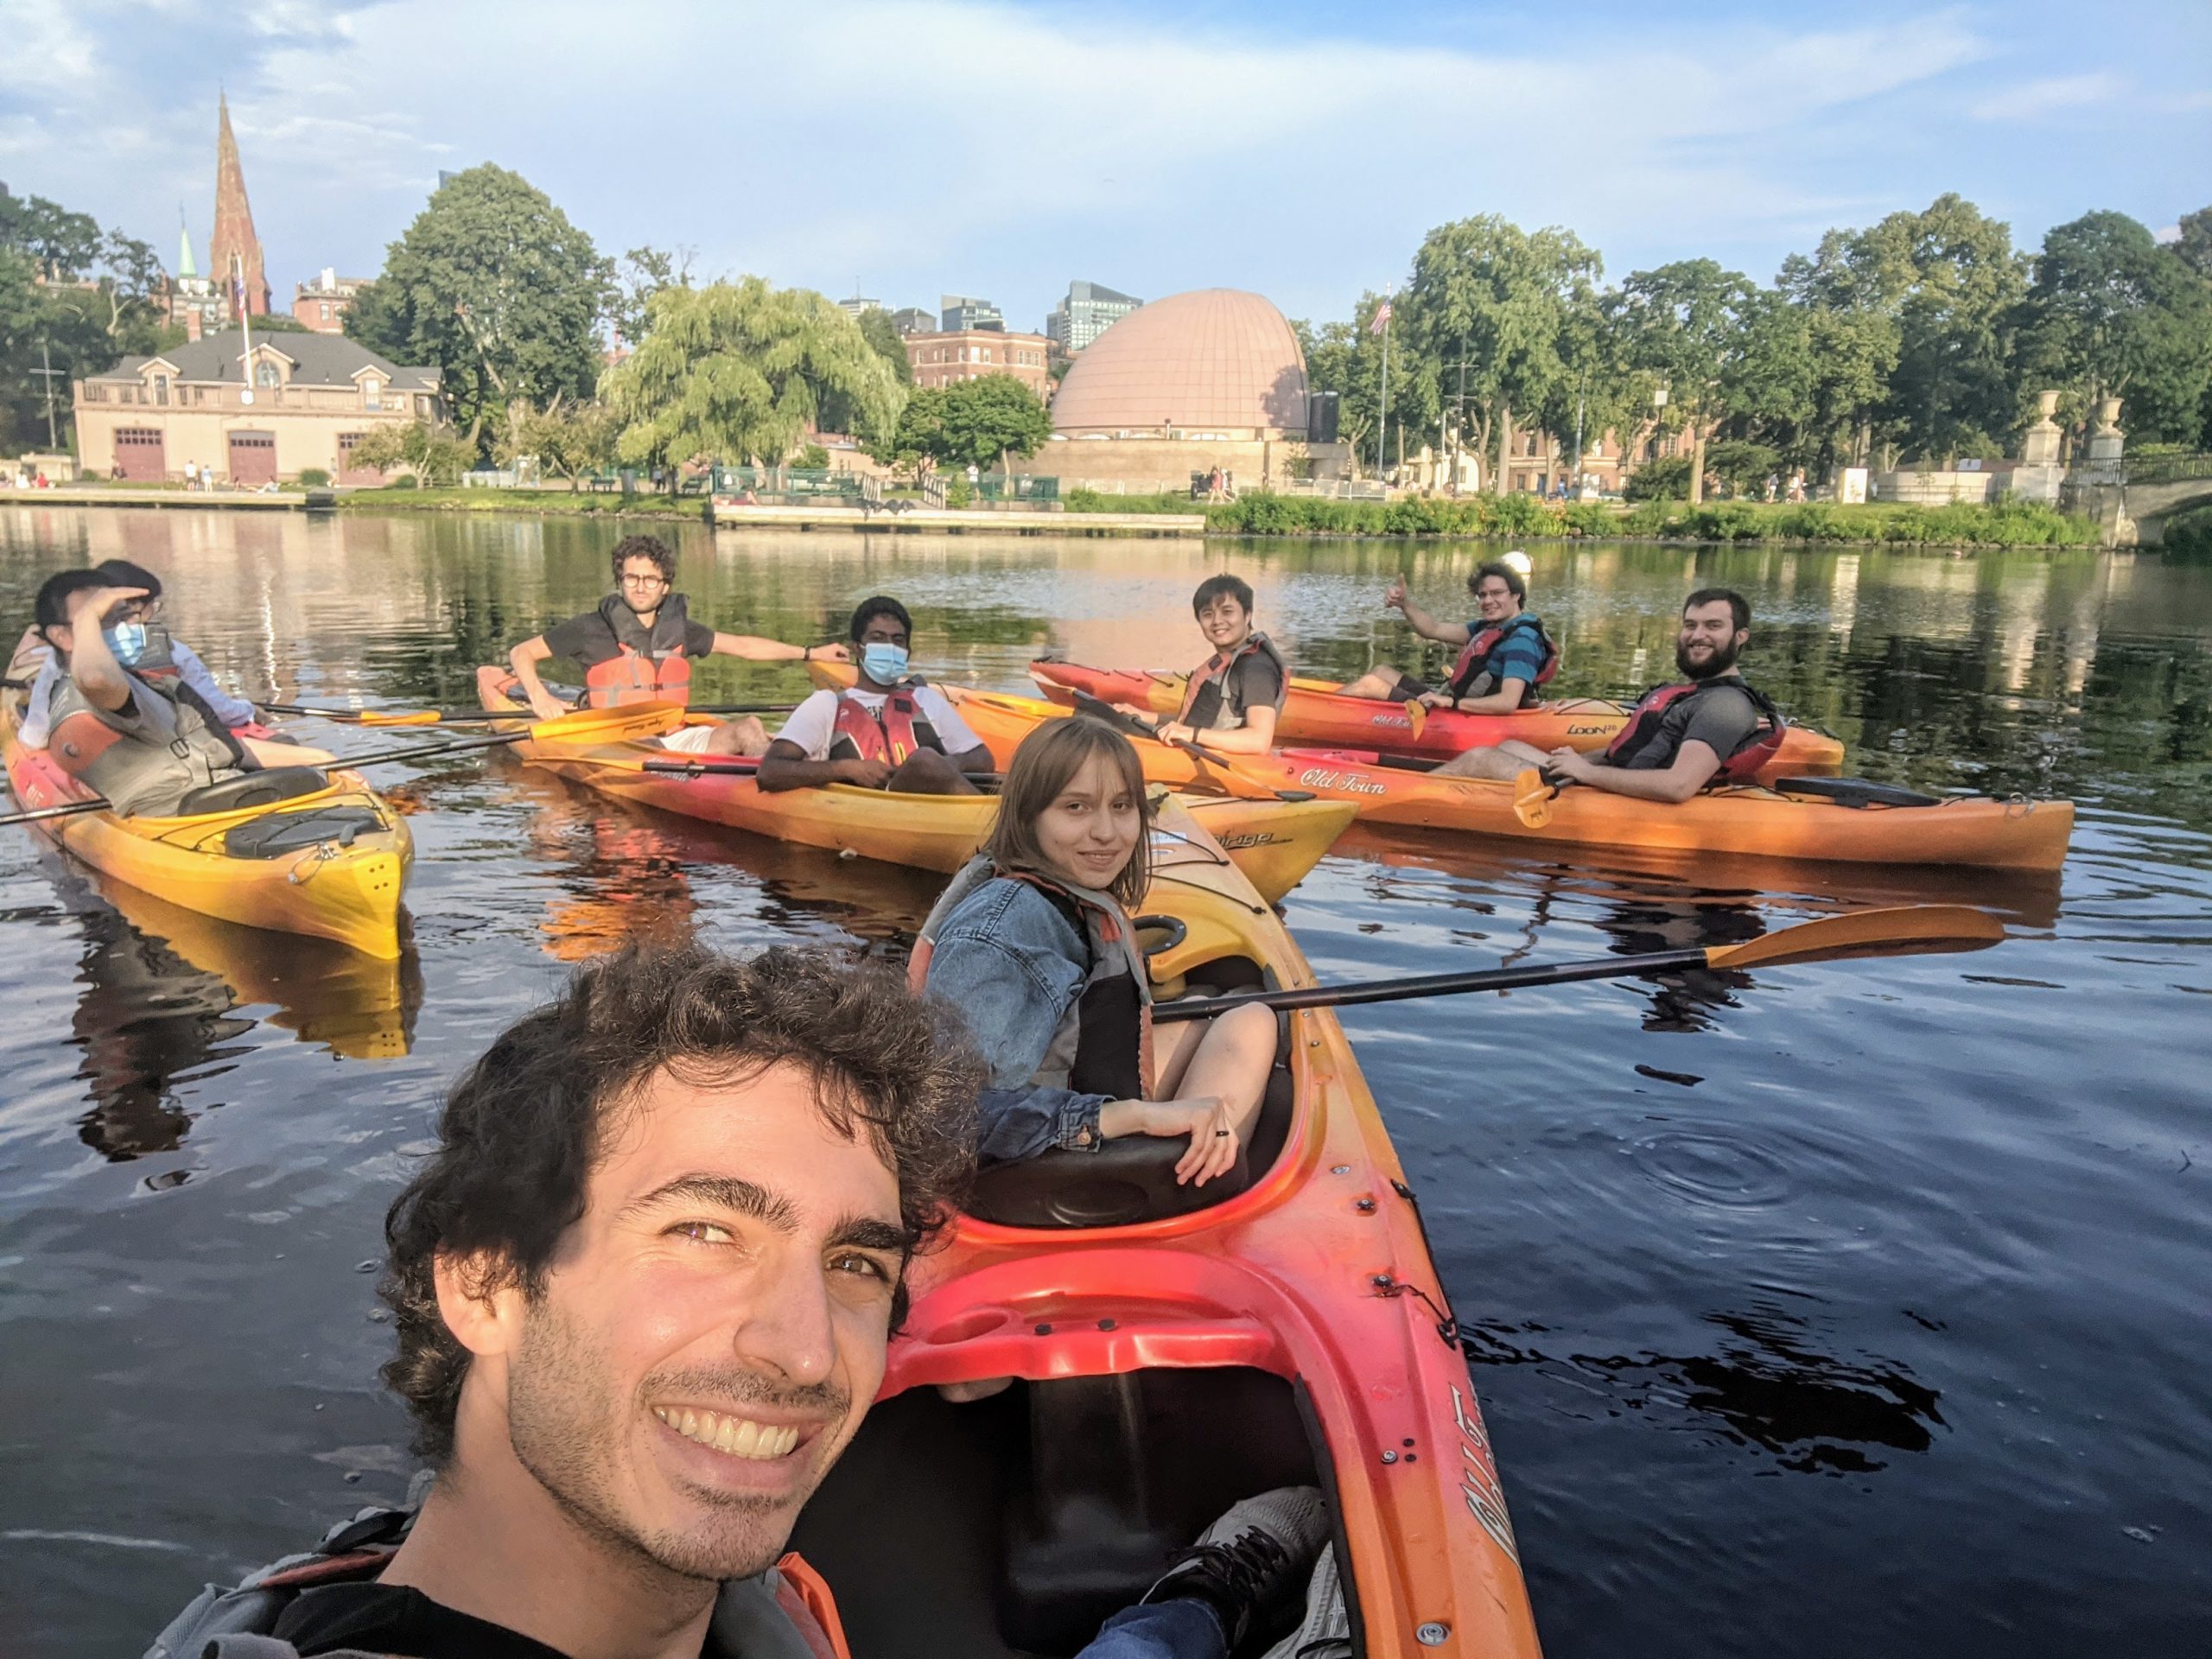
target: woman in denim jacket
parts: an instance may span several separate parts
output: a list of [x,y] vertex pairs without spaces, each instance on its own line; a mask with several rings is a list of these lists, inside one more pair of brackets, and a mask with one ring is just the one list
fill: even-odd
[[960,1008],[978,1040],[992,1074],[980,1100],[984,1162],[1011,1162],[1056,1149],[1088,1150],[1126,1134],[1192,1137],[1176,1179],[1201,1185],[1231,1168],[1258,1110],[1276,1047],[1276,1020],[1264,1007],[1244,1007],[1208,1021],[1177,1022],[1154,1048],[1148,982],[1128,917],[1149,885],[1148,808],[1139,759],[1127,739],[1099,721],[1074,716],[1046,722],[1022,741],[1007,773],[997,823],[985,850],[956,877],[925,922],[910,972],[915,983]]

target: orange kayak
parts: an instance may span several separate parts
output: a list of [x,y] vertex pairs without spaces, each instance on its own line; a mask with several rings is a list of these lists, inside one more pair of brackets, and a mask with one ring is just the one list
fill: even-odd
[[[946,1244],[915,1262],[912,1306],[873,1411],[800,1519],[792,1545],[829,1581],[855,1659],[999,1659],[1076,1650],[1108,1613],[1140,1598],[1164,1559],[1236,1499],[1287,1483],[1317,1484],[1326,1495],[1358,1651],[1376,1659],[1535,1659],[1539,1643],[1491,1447],[1414,1193],[1336,1014],[1296,1012],[1244,1167],[1205,1189],[1177,1188],[1171,1170],[1186,1142],[1135,1136],[986,1171]],[[1217,860],[1156,884],[1143,909],[1172,919],[1180,936],[1150,957],[1156,994],[1316,982],[1292,938],[1234,868]],[[990,1398],[950,1404],[939,1386],[1014,1381]],[[1171,802],[1163,827],[1197,839],[1205,832]]]
[[[1515,783],[1437,776],[1415,763],[1381,757],[1370,751],[1285,750],[1265,756],[1234,756],[1217,766],[1164,744],[1137,742],[1148,780],[1185,789],[1216,787],[1252,795],[1277,791],[1357,803],[1360,821],[1537,842],[1874,864],[1958,866],[2050,873],[2061,868],[2070,840],[2074,804],[1952,798],[1929,805],[1844,804],[1809,791],[1840,785],[1819,779],[1793,792],[1789,780],[1709,791],[1677,804],[1645,802],[1588,787],[1566,787],[1548,801],[1550,819],[1539,829],[1523,823],[1516,811]],[[963,717],[1001,760],[1040,720],[1067,715],[1052,702],[950,689]]]
[[[1395,757],[1443,759],[1511,739],[1547,752],[1563,747],[1585,751],[1601,748],[1625,725],[1628,711],[1619,703],[1596,698],[1549,702],[1514,714],[1483,715],[1446,711],[1426,713],[1417,731],[1404,703],[1341,696],[1341,682],[1294,677],[1276,728],[1280,741],[1303,746],[1370,749]],[[1048,700],[1070,704],[1077,692],[1172,716],[1181,709],[1186,677],[1159,671],[1100,670],[1040,658],[1029,671]],[[1843,763],[1844,746],[1837,740],[1805,726],[1792,725],[1767,773],[1833,772]]]
[[[895,793],[841,785],[773,792],[760,790],[749,762],[733,757],[694,756],[671,751],[651,741],[563,741],[532,739],[516,746],[522,759],[607,796],[795,843],[947,874],[961,868],[988,836],[998,810],[995,797]],[[1270,791],[1245,791],[1252,799],[1227,798],[1217,791],[1189,805],[1268,901],[1277,900],[1303,879],[1354,819],[1355,808],[1307,795],[1299,800],[1281,801]],[[671,732],[686,721],[681,707],[668,705],[664,722]],[[1156,849],[1155,858],[1179,858],[1171,849]]]

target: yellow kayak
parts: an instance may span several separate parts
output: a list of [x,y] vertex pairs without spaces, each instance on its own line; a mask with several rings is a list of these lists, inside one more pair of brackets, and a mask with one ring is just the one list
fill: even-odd
[[[34,825],[91,868],[185,910],[269,931],[330,939],[383,961],[399,957],[398,918],[403,885],[412,857],[412,837],[404,820],[355,774],[339,772],[324,789],[272,804],[189,817],[123,818],[105,810],[59,817]],[[0,700],[0,753],[19,806],[29,811],[85,800],[89,793],[41,751],[25,750],[16,741],[17,699]],[[274,842],[284,850],[242,856],[240,849],[275,831],[313,832],[309,817],[334,826],[334,836],[286,846],[291,837],[278,833]]]
[[[988,836],[998,806],[994,797],[905,794],[842,785],[771,792],[758,789],[750,762],[734,757],[688,755],[645,740],[567,742],[537,739],[516,746],[523,760],[607,796],[798,844],[948,874],[963,867]],[[1255,789],[1253,799],[1195,798],[1184,803],[1244,875],[1270,902],[1279,899],[1310,871],[1352,821],[1357,808],[1351,803],[1278,798],[1272,791]],[[1217,858],[1212,850],[1160,846],[1154,855],[1168,864]],[[684,723],[684,711],[672,703],[664,710],[667,731]]]

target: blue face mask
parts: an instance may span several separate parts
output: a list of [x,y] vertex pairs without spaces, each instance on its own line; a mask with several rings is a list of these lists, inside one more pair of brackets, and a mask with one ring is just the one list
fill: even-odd
[[134,665],[143,655],[147,641],[147,627],[143,622],[122,622],[103,630],[103,637],[118,662],[125,666]]
[[873,681],[884,685],[894,684],[905,676],[909,660],[909,652],[906,647],[886,643],[869,643],[861,647],[861,660],[862,671]]

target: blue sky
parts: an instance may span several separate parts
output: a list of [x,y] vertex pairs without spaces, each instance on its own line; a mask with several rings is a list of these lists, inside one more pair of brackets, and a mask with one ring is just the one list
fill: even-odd
[[372,276],[444,168],[493,159],[526,175],[613,253],[644,242],[696,250],[696,268],[931,306],[942,290],[995,296],[1014,325],[1035,327],[1072,276],[1150,296],[1205,285],[1255,289],[1296,316],[1343,316],[1360,290],[1399,279],[1428,226],[1478,212],[1570,227],[1604,252],[1608,275],[1707,254],[1764,279],[1821,233],[1959,190],[2034,245],[2046,228],[2095,207],[2118,208],[2160,230],[2212,200],[2212,6],[2204,0],[2023,0],[2018,4],[1830,8],[1580,1],[1572,5],[1020,4],[955,0],[767,8],[731,0],[536,0],[527,6],[466,0],[0,0],[0,179],[126,227],[174,258],[180,204],[203,260],[213,209],[216,89],[227,86],[254,209],[279,297],[323,265]]

